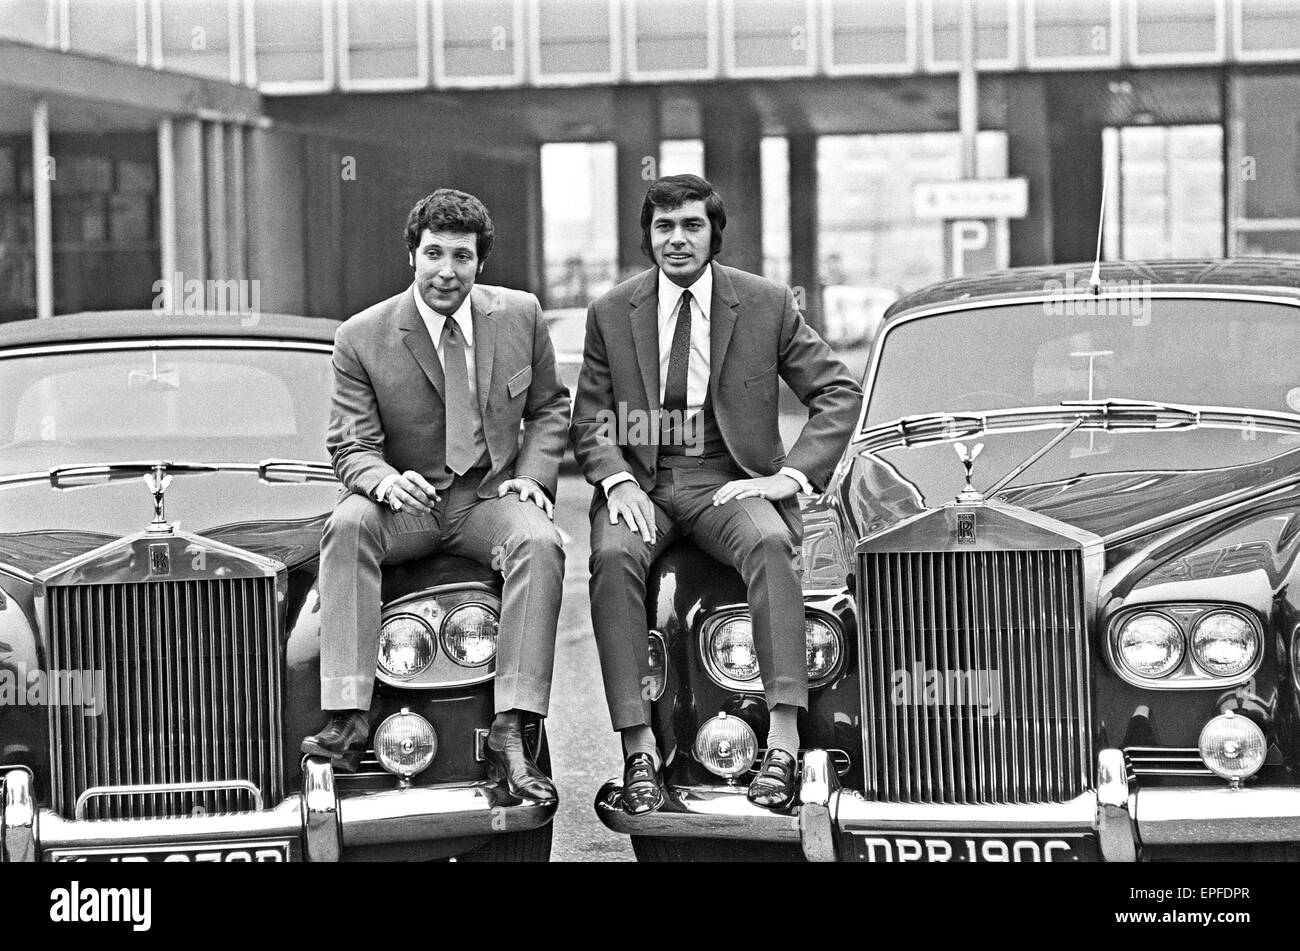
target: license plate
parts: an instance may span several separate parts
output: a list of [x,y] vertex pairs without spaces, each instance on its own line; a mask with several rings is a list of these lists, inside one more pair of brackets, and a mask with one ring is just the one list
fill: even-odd
[[284,863],[294,858],[290,840],[255,840],[257,841],[172,845],[144,846],[126,849],[117,848],[52,850],[47,855],[55,862],[129,863],[198,862],[227,863]]
[[855,859],[864,862],[1051,862],[1060,863],[1097,861],[1095,837],[1087,834],[1040,835],[984,833],[959,834],[931,833],[898,834],[854,831],[847,838]]

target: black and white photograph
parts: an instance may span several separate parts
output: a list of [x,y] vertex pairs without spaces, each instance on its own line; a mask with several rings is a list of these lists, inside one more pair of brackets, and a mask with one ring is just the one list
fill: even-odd
[[[1112,935],[1243,937],[1286,905],[1258,863],[1300,862],[1300,4],[1293,0],[0,0],[0,892],[29,887],[0,921],[80,935],[182,934],[202,895],[166,890],[188,875],[265,905],[271,864],[314,912],[274,912],[283,927],[409,898],[391,872],[353,894],[332,863],[402,863],[401,877],[442,890],[501,887],[460,865],[492,863],[742,864],[756,893],[788,890],[796,863],[854,863],[856,888],[961,890],[976,904],[1021,895],[1026,923],[1072,893]],[[696,886],[642,880],[646,901],[667,904]],[[769,913],[751,901],[734,912],[752,939]],[[165,877],[163,864],[263,866]],[[1090,888],[1044,864],[1090,864]]]

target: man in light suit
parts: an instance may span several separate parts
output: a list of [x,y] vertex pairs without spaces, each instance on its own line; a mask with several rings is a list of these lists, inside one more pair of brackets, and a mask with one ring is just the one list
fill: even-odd
[[443,550],[501,569],[504,576],[495,681],[495,719],[486,745],[489,773],[521,798],[555,799],[555,788],[528,756],[520,735],[522,714],[547,715],[564,560],[561,542],[551,517],[569,413],[569,394],[558,378],[553,350],[538,301],[532,294],[474,283],[492,247],[493,227],[486,208],[470,194],[442,188],[420,201],[409,214],[404,235],[414,276],[414,285],[347,320],[337,331],[334,354],[335,381],[327,443],[337,475],[346,489],[327,523],[321,549],[321,706],[332,715],[323,731],[303,741],[303,752],[329,757],[340,771],[355,771],[369,734],[368,710],[375,676],[380,616],[381,566]]
[[[622,733],[625,756],[623,806],[632,815],[652,811],[663,803],[661,763],[643,687],[649,674],[645,592],[648,567],[672,540],[687,536],[708,554],[737,568],[747,586],[754,642],[770,715],[767,753],[747,795],[760,806],[783,809],[793,799],[798,749],[797,711],[807,707],[808,690],[802,593],[794,562],[802,531],[796,493],[824,485],[850,438],[861,404],[861,389],[823,340],[804,322],[789,288],[713,261],[721,247],[726,216],[720,196],[700,176],[678,175],[652,183],[642,207],[643,250],[657,266],[619,285],[591,305],[570,438],[587,480],[597,487],[591,514],[591,596],[594,627],[613,726]],[[809,410],[808,422],[787,455],[778,430],[778,383],[783,378]]]

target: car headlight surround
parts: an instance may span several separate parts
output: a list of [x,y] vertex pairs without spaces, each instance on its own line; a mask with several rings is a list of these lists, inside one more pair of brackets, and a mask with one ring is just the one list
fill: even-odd
[[398,776],[405,781],[422,772],[429,767],[436,755],[438,747],[437,735],[432,725],[423,717],[404,708],[383,721],[375,732],[373,739],[376,758],[383,769]]
[[[1263,629],[1259,618],[1250,610],[1238,604],[1207,602],[1165,602],[1131,606],[1116,613],[1110,620],[1106,642],[1112,665],[1121,678],[1138,687],[1167,690],[1203,689],[1245,682],[1260,666],[1263,656]],[[1177,629],[1180,637],[1174,638],[1173,629]]]
[[1226,609],[1214,609],[1200,616],[1192,627],[1191,645],[1193,660],[1210,675],[1218,677],[1235,677],[1250,669],[1261,650],[1261,636],[1256,624],[1239,612]]
[[440,638],[442,646],[447,655],[461,666],[473,668],[482,667],[494,660],[497,654],[499,613],[489,605],[480,601],[467,601],[449,611],[443,621]]
[[650,630],[648,638],[649,674],[650,701],[655,702],[661,699],[666,688],[667,670],[667,657],[666,642],[664,637],[658,630]]
[[701,631],[700,643],[702,659],[707,673],[718,684],[729,689],[750,692],[762,692],[756,649],[753,642],[751,619],[747,613],[731,612],[709,619]]
[[437,640],[432,626],[423,618],[418,615],[404,612],[389,616],[382,622],[379,638],[377,663],[380,670],[396,680],[403,681],[417,677],[431,666],[437,654]]
[[[481,582],[454,582],[420,590],[385,604],[380,628],[392,618],[405,614],[413,615],[424,621],[432,630],[437,647],[433,661],[422,673],[404,679],[393,675],[380,663],[376,662],[376,676],[379,681],[406,690],[433,690],[474,685],[492,680],[495,674],[495,658],[476,666],[462,664],[447,650],[448,642],[464,660],[481,660],[488,644],[474,645],[468,643],[462,625],[470,617],[461,615],[447,632],[451,636],[444,638],[445,621],[459,608],[470,603],[482,605],[495,618],[499,618],[501,604],[497,586]],[[471,655],[470,649],[484,648],[483,652]]]
[[810,688],[820,687],[835,678],[843,667],[846,651],[846,642],[838,624],[820,615],[808,613],[805,619],[805,650]]

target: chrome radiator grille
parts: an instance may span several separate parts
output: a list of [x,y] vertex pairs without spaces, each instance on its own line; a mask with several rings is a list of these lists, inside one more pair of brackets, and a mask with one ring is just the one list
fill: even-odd
[[1083,792],[1089,784],[1091,760],[1087,637],[1083,619],[1082,556],[1078,550],[1038,551],[894,552],[866,553],[861,556],[866,794],[878,800],[914,803],[1013,803],[1065,801]]
[[[80,817],[95,819],[184,816],[200,813],[247,811],[258,799],[246,785],[252,783],[268,803],[283,797],[279,628],[274,577],[49,587],[47,619],[54,671],[102,671],[104,694],[95,707],[51,705],[53,807],[61,814],[73,818],[79,800],[89,789],[111,787],[86,798]],[[207,788],[203,790],[115,793],[110,788],[239,781],[246,781],[245,788]]]

